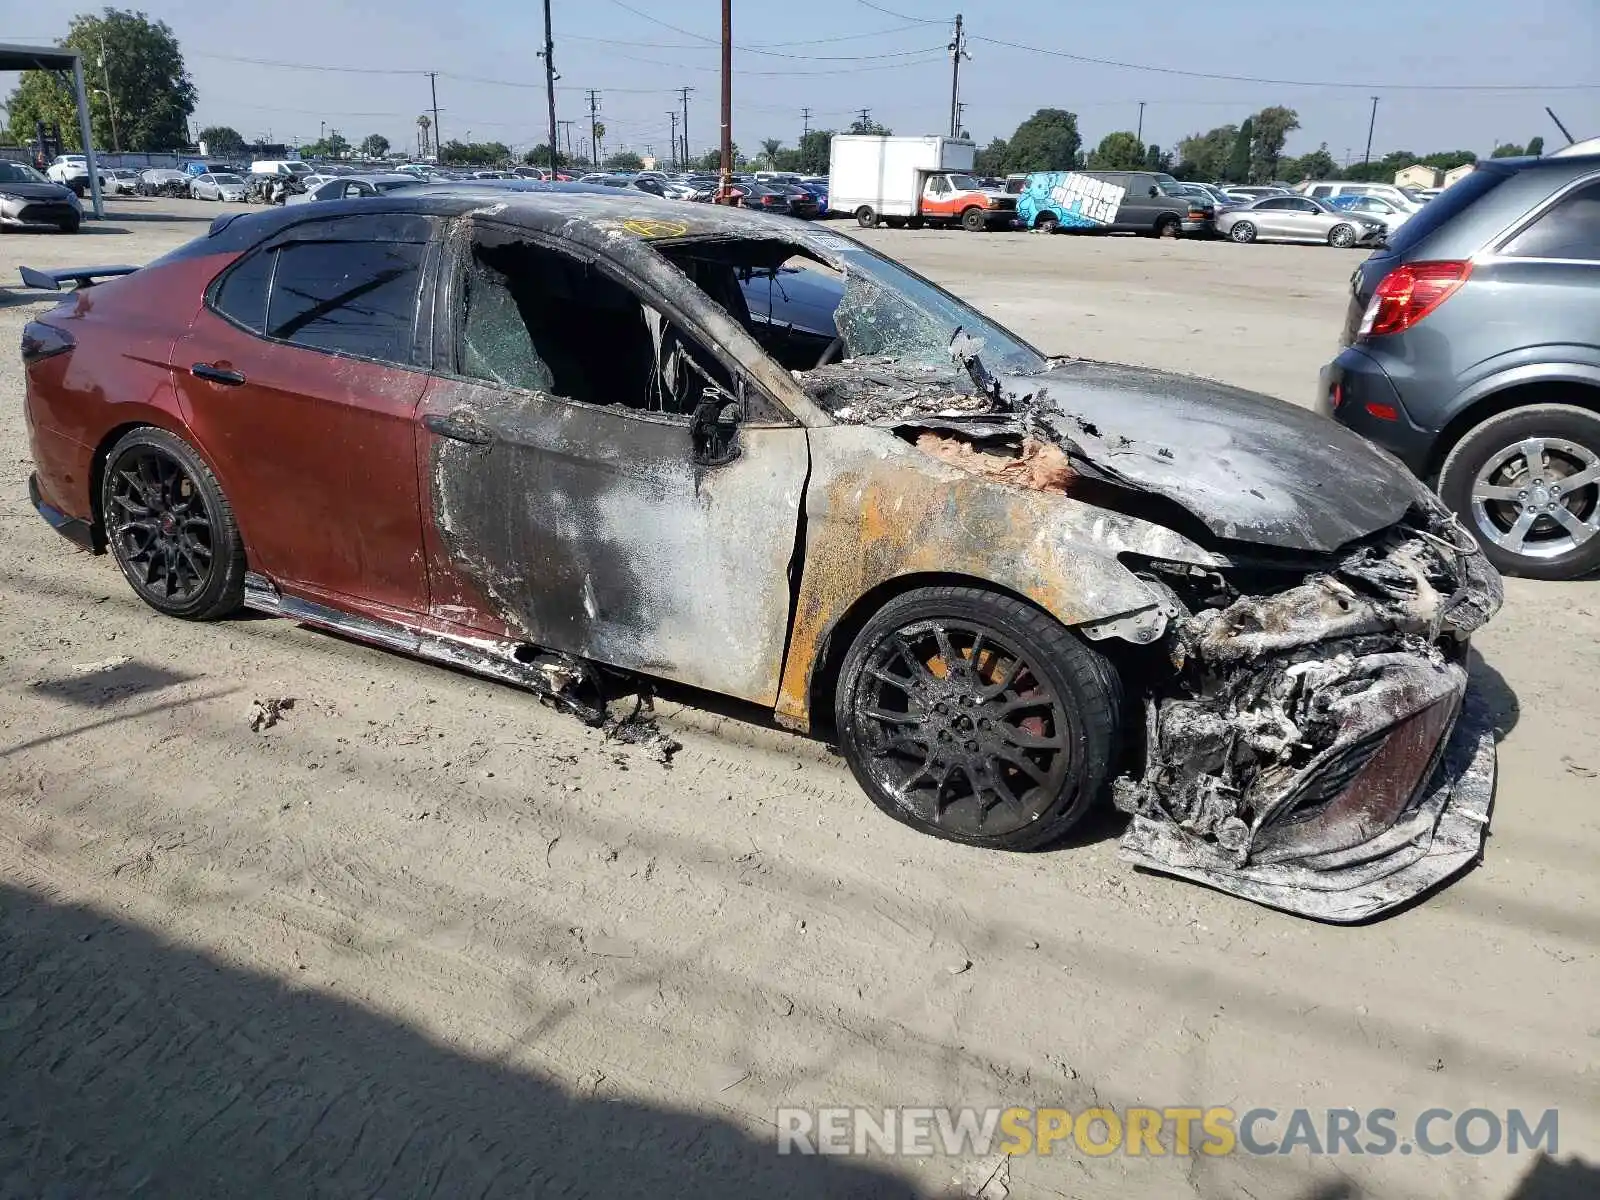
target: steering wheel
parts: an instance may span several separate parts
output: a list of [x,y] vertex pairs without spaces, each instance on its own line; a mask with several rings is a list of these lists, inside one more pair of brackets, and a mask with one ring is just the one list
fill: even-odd
[[821,353],[813,369],[825,366],[836,361],[840,358],[845,345],[844,339],[840,336],[836,336]]

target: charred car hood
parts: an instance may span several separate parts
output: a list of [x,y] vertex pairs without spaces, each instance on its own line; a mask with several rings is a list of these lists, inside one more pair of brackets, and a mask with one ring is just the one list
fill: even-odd
[[1393,524],[1417,501],[1419,484],[1396,462],[1338,424],[1281,401],[1219,383],[1137,367],[1074,360],[1040,375],[1004,377],[1002,387],[1014,396],[1035,395],[1034,417],[1060,442],[1106,474],[1182,505],[1218,536],[1290,550],[1326,552]]

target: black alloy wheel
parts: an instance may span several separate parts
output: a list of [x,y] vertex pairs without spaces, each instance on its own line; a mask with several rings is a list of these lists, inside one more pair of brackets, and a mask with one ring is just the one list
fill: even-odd
[[134,590],[150,606],[167,615],[204,621],[225,615],[238,607],[243,595],[244,555],[232,512],[208,467],[186,443],[162,430],[147,428],[128,433],[108,454],[102,488],[102,510],[107,546]]
[[931,588],[898,597],[865,626],[848,655],[835,705],[840,741],[855,774],[874,802],[897,819],[938,837],[1002,849],[1029,850],[1057,839],[1086,813],[1105,781],[1114,747],[1121,688],[1110,665],[1047,614],[1011,598],[971,588]]

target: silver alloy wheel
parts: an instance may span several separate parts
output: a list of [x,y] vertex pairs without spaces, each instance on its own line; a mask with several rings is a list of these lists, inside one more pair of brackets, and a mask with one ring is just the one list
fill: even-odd
[[1333,228],[1329,236],[1329,243],[1336,248],[1346,248],[1354,244],[1356,238],[1354,228],[1341,223]]
[[1531,558],[1550,559],[1570,554],[1600,532],[1600,452],[1563,438],[1533,437],[1506,447],[1489,456],[1474,480],[1471,491],[1471,510],[1478,533],[1509,552]]
[[1252,242],[1255,236],[1255,229],[1252,223],[1242,220],[1235,223],[1229,231],[1229,238],[1235,242],[1242,244]]

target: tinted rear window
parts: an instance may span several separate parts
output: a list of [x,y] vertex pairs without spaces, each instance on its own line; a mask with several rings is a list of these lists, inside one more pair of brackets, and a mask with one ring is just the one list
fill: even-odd
[[1405,256],[1417,244],[1501,184],[1508,176],[1499,171],[1479,169],[1445,190],[1426,204],[1388,238],[1388,256]]
[[342,352],[401,364],[408,362],[423,246],[416,244],[368,242],[294,242],[281,247],[268,310],[266,335],[305,346]]
[[1572,192],[1506,244],[1502,252],[1515,257],[1600,261],[1600,183],[1591,183]]

